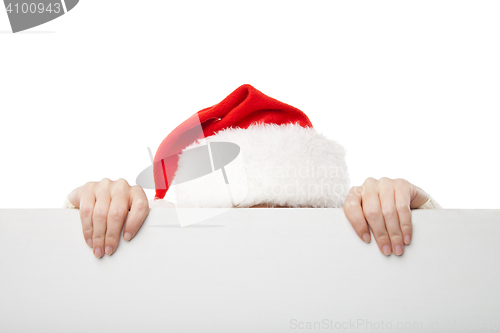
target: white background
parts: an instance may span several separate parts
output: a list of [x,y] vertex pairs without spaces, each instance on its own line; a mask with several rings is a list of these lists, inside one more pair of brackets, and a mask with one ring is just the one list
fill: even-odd
[[0,208],[39,208],[60,207],[67,193],[87,181],[123,177],[134,185],[137,174],[150,164],[147,146],[155,150],[169,132],[194,112],[217,103],[241,84],[248,83],[270,96],[303,110],[310,118],[315,128],[346,147],[352,185],[361,185],[366,177],[404,178],[426,190],[445,208],[499,208],[500,198],[497,115],[500,110],[500,2],[494,1],[267,1],[263,2],[83,0],[67,15],[23,33],[11,34],[6,11],[0,10],[0,66],[1,159]]

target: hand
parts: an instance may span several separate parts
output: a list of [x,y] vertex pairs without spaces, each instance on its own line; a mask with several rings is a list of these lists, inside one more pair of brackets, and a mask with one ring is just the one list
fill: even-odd
[[412,235],[411,208],[418,208],[428,200],[429,196],[425,191],[403,179],[391,179],[384,177],[378,180],[369,177],[362,186],[355,186],[350,189],[344,204],[344,212],[359,237],[367,243],[371,240],[369,227],[371,229],[381,252],[386,255],[390,255],[392,251],[397,255],[403,254],[405,245],[410,244]]
[[116,250],[123,225],[128,214],[127,222],[124,230],[124,234],[123,238],[128,241],[134,237],[149,213],[149,205],[146,194],[142,188],[136,185],[131,187],[124,178],[113,181],[107,178],[105,178],[99,182],[89,182],[84,185],[73,190],[68,196],[68,200],[75,206],[80,209],[80,214],[84,238],[89,247],[93,248],[94,255],[99,258],[106,254],[111,255]]

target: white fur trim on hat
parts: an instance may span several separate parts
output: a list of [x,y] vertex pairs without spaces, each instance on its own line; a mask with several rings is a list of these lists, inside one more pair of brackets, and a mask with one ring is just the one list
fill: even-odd
[[[236,159],[224,168],[230,185],[225,184],[221,169],[194,180],[175,185],[171,188],[175,191],[178,207],[209,207],[218,208],[235,206],[240,207],[249,207],[259,204],[267,204],[273,206],[298,207],[342,207],[349,188],[349,180],[344,147],[335,141],[327,139],[324,135],[317,133],[315,129],[292,124],[283,125],[267,124],[257,124],[246,129],[236,128],[225,129],[206,139],[207,142],[231,142],[240,146],[240,153]],[[184,173],[189,172],[189,167],[181,153],[175,177],[185,178]],[[203,145],[203,142],[197,142],[185,149],[190,149]]]

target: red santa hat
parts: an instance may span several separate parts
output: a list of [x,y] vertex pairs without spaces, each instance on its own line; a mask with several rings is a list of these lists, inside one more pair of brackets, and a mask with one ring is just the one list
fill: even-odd
[[[247,207],[262,204],[274,206],[303,207],[342,207],[346,195],[349,188],[349,178],[345,161],[345,149],[338,143],[316,132],[306,114],[294,107],[267,96],[250,85],[242,85],[219,103],[196,113],[177,127],[163,140],[156,153],[153,166],[156,192],[155,200],[163,199],[172,184],[176,191],[177,205],[181,207],[226,207],[230,206]],[[230,188],[229,196],[234,196],[229,202],[227,189],[220,186],[222,176],[215,173],[176,185],[176,179],[187,178],[186,173],[192,172],[193,162],[186,157],[188,150],[204,145],[205,137],[207,142],[232,142],[240,148],[238,162],[226,167],[228,173],[223,175]]]

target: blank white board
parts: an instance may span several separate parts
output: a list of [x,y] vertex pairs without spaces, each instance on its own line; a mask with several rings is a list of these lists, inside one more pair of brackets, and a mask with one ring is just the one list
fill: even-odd
[[[78,210],[49,209],[45,210],[0,210],[0,332],[311,332],[315,331],[354,332],[500,332],[500,210],[413,210],[414,238],[402,257],[381,255],[374,241],[366,245],[355,234],[341,209],[232,209],[201,223],[181,228],[176,222],[176,210],[169,208],[154,208],[136,237],[131,242],[121,241],[116,253],[98,260],[84,242]],[[210,215],[208,209],[198,209],[191,213]]]

